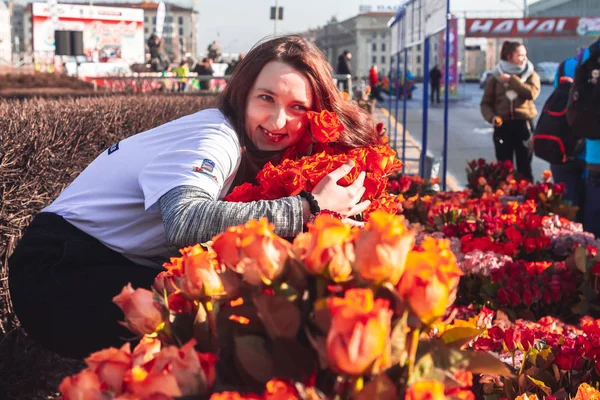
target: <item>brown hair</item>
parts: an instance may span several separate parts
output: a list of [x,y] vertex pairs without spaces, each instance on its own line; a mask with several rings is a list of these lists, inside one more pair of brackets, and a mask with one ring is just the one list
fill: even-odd
[[524,46],[522,43],[514,41],[504,41],[502,45],[500,56],[501,60],[508,61],[511,56],[519,47]]
[[291,66],[305,75],[311,86],[314,98],[313,107],[314,111],[328,110],[336,113],[345,127],[344,133],[340,136],[339,142],[350,147],[360,147],[377,143],[378,139],[374,123],[370,116],[355,104],[345,100],[333,81],[331,67],[319,49],[302,37],[297,35],[287,35],[270,39],[255,45],[239,63],[220,99],[220,109],[229,120],[240,137],[244,140],[245,126],[245,115],[248,96],[251,89],[260,72],[266,64],[272,61],[281,61]]

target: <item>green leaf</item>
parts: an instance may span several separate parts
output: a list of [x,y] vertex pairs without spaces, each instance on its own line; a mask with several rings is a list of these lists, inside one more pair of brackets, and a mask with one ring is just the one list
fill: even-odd
[[299,309],[292,303],[283,297],[277,296],[271,296],[262,294],[252,298],[257,309],[257,313],[270,337],[274,340],[279,337],[286,338],[295,338],[301,323],[301,317]]
[[352,400],[394,400],[398,399],[398,393],[395,385],[385,373],[381,373],[376,377],[365,385],[361,391],[352,396]]
[[586,249],[583,247],[577,247],[575,251],[575,261],[577,269],[583,273],[586,273],[587,269],[587,260]]
[[442,341],[446,344],[450,345],[450,344],[454,347],[459,348],[468,343],[482,334],[483,330],[475,328],[467,327],[456,327],[448,330],[441,336]]
[[509,368],[499,359],[495,356],[489,353],[467,351],[469,352],[463,352],[467,361],[465,370],[466,369],[473,373],[497,375],[501,376],[508,377],[513,375]]
[[552,389],[549,387],[543,382],[534,378],[527,374],[527,378],[537,387],[544,392],[548,396],[552,395]]
[[275,376],[275,367],[274,362],[267,348],[267,340],[259,336],[249,335],[247,336],[240,336],[234,337],[235,351],[236,357],[242,372],[256,382],[261,384],[265,384]]

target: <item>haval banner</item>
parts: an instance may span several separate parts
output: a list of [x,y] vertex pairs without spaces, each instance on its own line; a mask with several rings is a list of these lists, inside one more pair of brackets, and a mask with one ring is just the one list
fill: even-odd
[[565,37],[596,36],[600,35],[600,17],[541,17],[539,18],[484,18],[466,19],[466,37]]

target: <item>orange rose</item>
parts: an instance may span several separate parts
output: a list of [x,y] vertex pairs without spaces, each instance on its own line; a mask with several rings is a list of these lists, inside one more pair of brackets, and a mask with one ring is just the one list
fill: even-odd
[[388,182],[388,178],[367,171],[366,176],[364,183],[364,186],[366,190],[362,198],[371,200],[375,199],[381,195],[385,189]]
[[183,273],[180,283],[181,290],[191,298],[198,300],[222,294],[224,293],[223,285],[217,272],[218,264],[215,253],[204,250],[200,245],[196,245],[183,249]]
[[[528,395],[525,393],[526,394],[522,394],[515,398],[515,400],[539,400],[538,396],[535,394]],[[573,399],[574,400],[578,398]]]
[[574,399],[572,400],[599,400],[600,398],[600,391],[599,391],[588,384],[586,383],[582,383],[578,388],[578,390]]
[[213,248],[217,254],[218,259],[228,267],[243,275],[244,280],[252,285],[258,285],[262,282],[268,284],[282,274],[290,250],[291,244],[273,233],[274,225],[269,223],[265,217],[257,221],[253,220],[241,226],[230,228],[225,232],[216,236],[213,240]]
[[403,165],[401,161],[396,158],[396,152],[387,146],[378,146],[376,147],[369,147],[366,159],[366,166],[368,171],[378,175],[387,175],[402,168]]
[[302,260],[308,272],[314,275],[319,275],[323,273],[326,266],[328,267],[328,276],[333,280],[337,282],[346,281],[350,276],[352,272],[352,267],[351,263],[354,258],[354,254],[351,242],[351,226],[329,215],[324,215],[319,215],[312,224],[308,223],[308,231],[297,235],[293,243],[292,250],[297,257]]
[[[195,344],[195,340],[191,340],[180,348],[173,346],[169,346],[162,349],[159,353],[155,354],[154,360],[151,363],[150,374],[157,373],[165,373],[166,371],[175,378],[179,390],[183,396],[190,396],[203,394],[213,382],[209,382],[206,374],[201,365],[199,356],[194,348]],[[214,377],[214,364],[209,366],[209,374]]]
[[279,174],[270,186],[268,199],[277,199],[279,198],[298,195],[303,190],[305,190],[307,181],[299,169],[293,168],[295,169],[288,169]]
[[127,343],[118,349],[112,347],[101,350],[90,355],[85,361],[89,369],[97,375],[101,383],[106,385],[110,391],[117,395],[121,394],[123,390],[123,384],[125,375],[132,367],[132,356],[129,343]]
[[72,377],[67,377],[63,379],[59,387],[59,391],[63,394],[63,400],[77,400],[81,399],[90,400],[103,400],[105,398],[101,389],[101,383],[99,377],[92,371],[87,369]]
[[161,343],[158,339],[145,336],[139,342],[134,349],[132,353],[133,362],[133,366],[142,365],[149,361],[153,359],[155,354],[159,352],[161,348]]
[[266,383],[266,386],[264,394],[264,400],[294,400],[298,399],[297,392],[295,388],[291,385],[281,380],[273,379]]
[[416,383],[411,386],[406,392],[405,396],[405,400],[445,400],[446,398],[444,394],[444,383],[434,380],[424,380]]
[[552,178],[552,172],[549,170],[544,170],[542,174],[542,181],[545,183],[549,183]]
[[237,392],[225,391],[227,392],[216,393],[212,394],[209,400],[260,400],[263,398],[257,395],[251,394],[245,394],[243,395]]
[[364,221],[369,221],[370,218],[370,214],[376,211],[380,211],[385,212],[389,214],[397,214],[402,211],[402,205],[401,203],[403,199],[401,195],[397,197],[388,193],[384,191],[381,195],[372,201],[368,208],[364,211],[363,215]]
[[379,283],[388,282],[396,286],[404,270],[404,266],[407,256],[414,244],[414,233],[406,228],[404,217],[385,213],[386,212],[377,211],[370,214],[369,220],[359,235],[355,247],[356,258],[355,267],[362,279]]
[[317,159],[310,163],[306,163],[303,167],[303,174],[309,183],[313,187],[325,177],[329,173],[333,170],[333,160],[328,156],[324,157],[321,157]]
[[159,295],[164,296],[165,292],[168,295],[176,291],[177,291],[177,287],[176,280],[174,274],[170,271],[161,271],[156,277],[153,284],[153,288]]
[[336,114],[323,109],[320,113],[311,111],[306,113],[307,118],[310,125],[310,129],[313,139],[317,142],[322,143],[333,142],[338,140],[340,133],[344,131],[344,127]]
[[437,240],[427,236],[422,244],[423,251],[413,251],[408,254],[405,270],[398,287],[399,294],[409,305],[413,313],[426,325],[430,325],[438,321],[444,314],[447,308],[453,301],[453,297],[462,273],[457,265],[456,258],[450,249],[448,240]]
[[126,378],[127,391],[134,399],[149,398],[157,398],[162,399],[166,398],[179,397],[183,396],[176,379],[169,371],[154,372],[150,373],[142,366],[136,366],[130,370]]
[[121,293],[113,298],[113,302],[122,309],[125,315],[125,323],[120,323],[134,333],[142,335],[153,333],[162,322],[162,316],[159,307],[153,300],[153,293],[148,290],[139,288],[134,291],[130,283],[129,284],[123,288]]
[[329,361],[336,370],[352,375],[362,375],[372,373],[377,373],[391,366],[391,346],[390,339],[392,310],[389,309],[389,302],[381,299],[374,300],[372,291],[368,289],[350,289],[345,294],[344,298],[333,297],[328,299],[328,306],[332,316],[332,323],[327,338],[326,344]]

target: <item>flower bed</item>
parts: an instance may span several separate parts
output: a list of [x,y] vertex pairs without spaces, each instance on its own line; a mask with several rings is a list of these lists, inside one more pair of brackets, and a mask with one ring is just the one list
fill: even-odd
[[432,191],[436,183],[394,174],[399,165],[384,147],[349,151],[338,150],[327,135],[310,158],[289,154],[280,165],[267,165],[258,178],[259,186],[239,187],[228,200],[243,201],[287,195],[312,186],[312,181],[351,157],[358,169],[381,175],[369,195],[382,201],[367,213],[365,228],[353,228],[331,215],[320,215],[291,243],[273,234],[273,227],[265,219],[230,228],[209,243],[181,249],[181,257],[172,259],[156,279],[152,290],[126,287],[113,300],[124,312],[124,324],[142,339],[135,346],[103,350],[88,357],[86,370],[64,380],[60,388],[68,400],[85,390],[102,398],[168,398],[187,396],[216,399],[323,399],[327,398],[382,399],[599,399],[600,313],[598,279],[600,272],[599,242],[568,217],[577,210],[562,202],[563,185],[552,183],[549,172],[536,184],[516,180],[512,165],[471,161],[470,187],[466,191],[449,193]]

